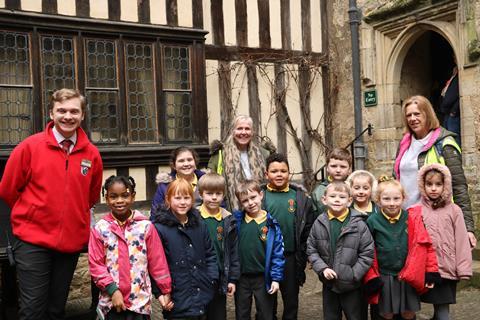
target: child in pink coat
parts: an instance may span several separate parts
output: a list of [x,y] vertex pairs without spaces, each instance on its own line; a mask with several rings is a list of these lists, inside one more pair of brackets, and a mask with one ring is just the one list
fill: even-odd
[[100,319],[119,320],[137,320],[150,319],[151,309],[151,280],[155,281],[161,292],[159,299],[163,308],[168,309],[173,307],[170,297],[171,287],[171,277],[161,241],[152,223],[143,215],[139,211],[131,210],[135,196],[135,183],[132,177],[112,176],[105,181],[104,189],[106,202],[112,211],[97,222],[91,232],[89,244],[89,264],[92,278],[101,291],[97,312]]
[[446,166],[439,164],[430,164],[421,168],[418,175],[419,190],[421,194],[421,202],[416,206],[421,206],[422,215],[427,230],[431,238],[437,256],[439,271],[442,281],[421,297],[422,302],[434,304],[434,319],[439,320],[449,319],[449,304],[456,303],[456,290],[457,282],[461,279],[469,279],[472,275],[472,256],[467,231],[462,212],[459,206],[452,202],[452,183],[450,171]]

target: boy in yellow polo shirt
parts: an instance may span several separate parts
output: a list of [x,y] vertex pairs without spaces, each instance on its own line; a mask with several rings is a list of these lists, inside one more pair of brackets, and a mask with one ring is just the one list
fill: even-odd
[[366,224],[363,220],[360,213],[354,209],[349,207],[352,201],[350,188],[345,182],[333,181],[326,188],[322,201],[327,209],[317,218],[312,227],[307,243],[307,253],[313,268],[323,283],[323,311],[325,320],[341,319],[343,312],[348,319],[363,319],[365,310],[362,306],[364,301],[361,286],[363,277],[373,263],[374,249],[373,239]]
[[217,256],[217,260],[220,273],[220,281],[218,285],[218,289],[213,299],[209,304],[207,308],[207,320],[222,320],[226,319],[226,296],[233,297],[236,289],[236,283],[240,276],[240,268],[238,250],[237,222],[232,214],[220,206],[224,199],[225,179],[221,176],[215,173],[206,173],[198,180],[198,190],[203,202],[199,209],[202,219],[206,224]]

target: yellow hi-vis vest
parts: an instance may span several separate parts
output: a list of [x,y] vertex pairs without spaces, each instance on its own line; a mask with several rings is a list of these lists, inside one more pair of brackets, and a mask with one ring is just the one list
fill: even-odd
[[427,152],[425,160],[424,165],[435,163],[439,163],[440,164],[445,165],[445,160],[443,156],[443,148],[448,145],[452,146],[453,147],[460,153],[461,153],[461,147],[460,147],[452,136],[447,136],[442,140],[434,144],[432,148]]
[[219,150],[218,153],[218,158],[217,167],[217,171],[216,169],[217,174],[222,175],[223,173],[223,157],[222,150]]

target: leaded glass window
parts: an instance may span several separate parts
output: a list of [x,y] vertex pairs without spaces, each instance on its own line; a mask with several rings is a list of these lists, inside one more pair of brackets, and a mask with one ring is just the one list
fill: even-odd
[[128,95],[127,100],[127,108],[129,131],[129,138],[132,143],[158,142],[157,115],[155,96],[153,61],[154,54],[153,49],[153,45],[149,43],[131,42],[126,44],[126,71],[127,91]]
[[73,37],[69,37],[56,35],[43,35],[41,38],[41,57],[43,92],[43,100],[45,120],[47,123],[49,120],[48,103],[50,97],[54,91],[64,88],[76,88],[75,79],[75,62],[74,41]]
[[0,144],[5,145],[15,145],[28,136],[33,133],[32,116],[32,80],[30,67],[30,42],[28,34],[0,30]]
[[182,141],[190,141],[193,139],[192,120],[191,82],[190,77],[190,48],[177,46],[163,46],[163,64],[164,68],[163,77],[163,84],[166,103],[166,137],[169,142]]
[[93,142],[98,143],[112,144],[118,142],[120,137],[119,124],[119,91],[117,77],[117,57],[116,42],[113,40],[108,40],[86,39],[85,44],[86,68],[86,84],[87,100],[89,104],[87,121],[89,122],[90,135]]

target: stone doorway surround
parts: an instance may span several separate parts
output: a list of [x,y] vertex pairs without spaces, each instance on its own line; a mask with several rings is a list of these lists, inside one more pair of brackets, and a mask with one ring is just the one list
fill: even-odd
[[364,108],[363,115],[364,123],[373,123],[375,128],[374,137],[368,146],[369,154],[369,160],[368,167],[376,174],[391,173],[393,161],[395,157],[397,146],[403,132],[403,127],[401,109],[401,101],[408,97],[401,96],[401,77],[405,59],[409,51],[418,39],[427,32],[435,32],[445,39],[450,45],[455,55],[459,70],[461,105],[462,137],[464,164],[468,176],[472,177],[476,176],[476,172],[469,172],[469,167],[477,164],[478,152],[474,125],[475,121],[472,100],[478,101],[479,89],[472,80],[479,76],[477,64],[468,62],[467,38],[463,11],[459,7],[459,1],[442,1],[438,3],[402,11],[396,14],[386,15],[376,19],[369,19],[367,15],[361,26],[361,61],[363,89],[376,88],[378,93],[378,106],[371,108]]

